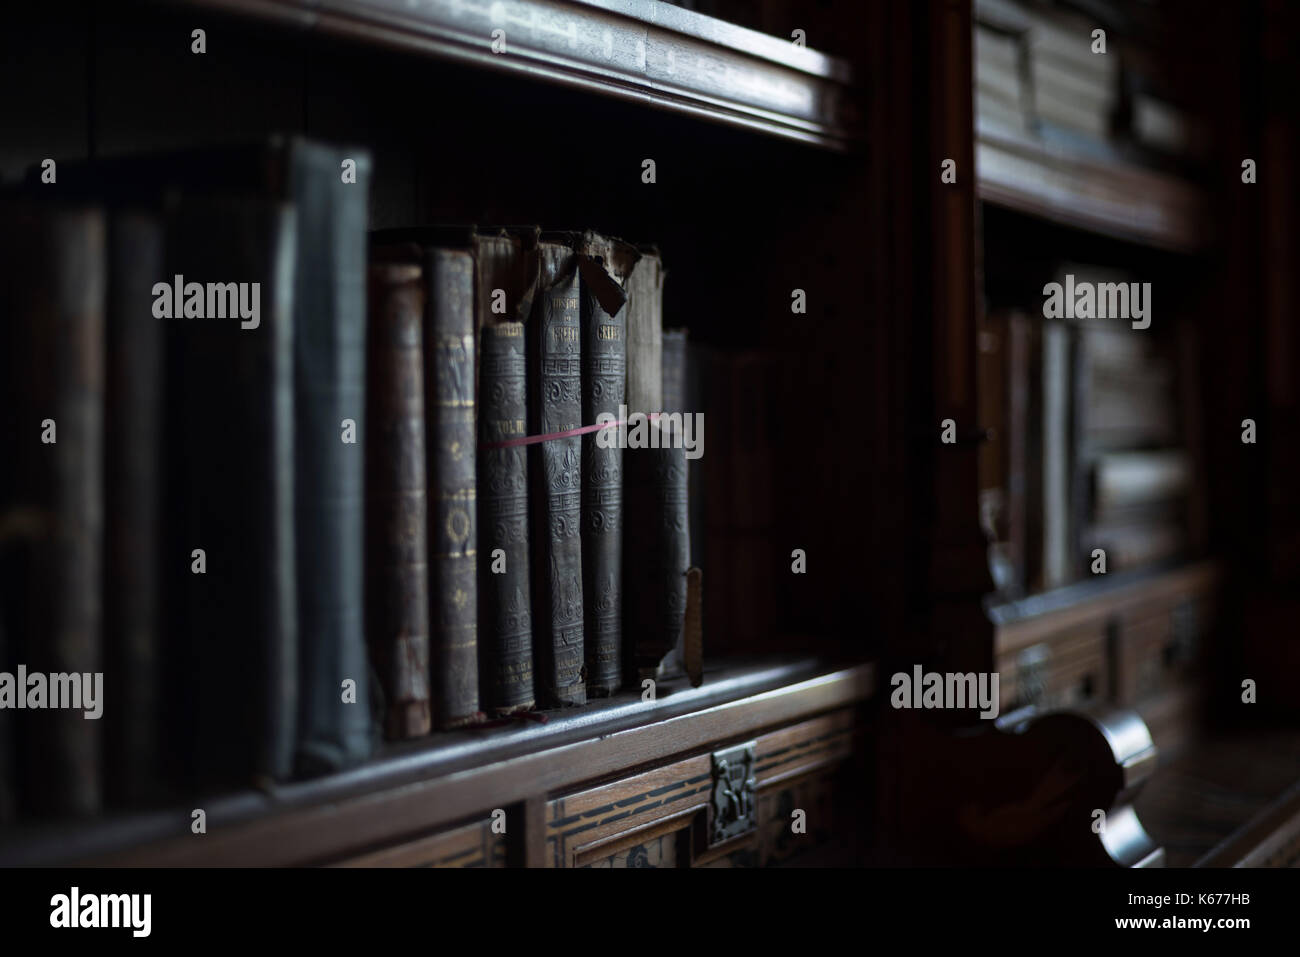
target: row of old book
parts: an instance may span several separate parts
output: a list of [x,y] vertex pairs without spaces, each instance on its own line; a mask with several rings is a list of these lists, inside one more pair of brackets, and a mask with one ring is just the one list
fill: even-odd
[[[0,822],[154,803],[180,794],[329,773],[370,758],[381,742],[612,693],[631,677],[662,674],[680,659],[689,554],[686,451],[667,434],[657,449],[604,448],[586,426],[601,412],[670,412],[685,333],[662,331],[663,271],[657,251],[592,234],[517,229],[368,231],[369,155],[296,137],[248,146],[60,165],[56,184],[40,176],[0,197],[0,278],[6,466],[0,473]],[[16,675],[103,675],[97,706],[37,695],[15,685]]]
[[1069,148],[1121,144],[1156,154],[1182,156],[1204,150],[1204,136],[1195,118],[1162,91],[1159,73],[1141,48],[1100,20],[1068,10],[1012,0],[981,0],[975,5],[974,68],[976,119],[982,133],[1008,131],[1058,142]]
[[[688,459],[679,425],[684,410],[685,330],[664,331],[661,315],[664,272],[657,252],[596,234],[515,229],[474,231],[413,229],[374,234],[370,272],[368,568],[371,618],[367,628],[386,699],[385,728],[390,739],[423,735],[432,725],[449,728],[541,707],[575,705],[614,693],[630,680],[664,674],[664,658],[682,648],[689,560]],[[603,437],[594,429],[602,420],[630,425],[640,415],[651,448],[620,448],[616,426]]]
[[[998,307],[987,314],[980,358],[982,417],[993,424],[995,438],[981,454],[982,510],[995,583],[1004,597],[1017,597],[1105,574],[1152,566],[1192,554],[1203,546],[1204,518],[1195,449],[1188,441],[1195,433],[1196,348],[1193,329],[1167,321],[1141,331],[1122,319],[1045,319],[1028,309]],[[1125,283],[1133,278],[1129,273],[1088,264],[1065,263],[1057,278],[1072,274],[1080,283]]]

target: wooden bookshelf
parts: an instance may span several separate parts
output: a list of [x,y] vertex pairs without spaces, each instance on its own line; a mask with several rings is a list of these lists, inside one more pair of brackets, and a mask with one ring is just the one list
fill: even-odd
[[[1087,601],[1082,595],[987,613],[987,544],[978,525],[979,420],[975,370],[981,295],[980,201],[1106,237],[1187,253],[1203,245],[1204,197],[1183,179],[1124,161],[1094,159],[974,124],[970,4],[900,0],[838,8],[853,56],[841,58],[654,0],[142,0],[120,21],[83,2],[66,44],[3,158],[10,177],[50,154],[80,159],[244,139],[282,130],[374,148],[373,227],[436,221],[590,226],[661,247],[670,273],[664,315],[737,363],[709,448],[730,486],[721,510],[749,511],[725,557],[705,569],[705,684],[661,686],[653,702],[636,690],[578,709],[391,746],[364,766],[319,779],[223,794],[172,809],[30,826],[0,834],[0,864],[142,864],[463,863],[581,866],[652,847],[681,866],[776,860],[767,851],[780,793],[846,806],[822,845],[848,847],[856,864],[878,845],[901,862],[938,832],[923,796],[954,790],[924,773],[945,752],[979,758],[966,739],[883,706],[875,690],[894,669],[991,670],[1004,635]],[[756,741],[758,821],[737,843],[708,841],[710,758]],[[187,30],[210,20],[225,42],[207,61],[189,56]],[[676,175],[647,190],[636,173],[647,154]],[[640,818],[660,788],[689,789],[690,799]],[[935,425],[950,416],[960,425],[957,444],[939,445]],[[810,574],[789,576],[791,548],[807,549]],[[589,837],[574,836],[566,821],[575,814],[595,817]],[[207,811],[208,834],[190,835],[192,806]],[[763,658],[745,665],[714,650],[727,645]],[[1110,775],[1127,757],[1111,749],[1095,765]],[[990,784],[978,760],[970,760],[972,793]],[[499,808],[511,823],[505,840],[487,822]],[[940,182],[939,162],[956,158],[958,181]],[[809,313],[792,313],[791,290],[808,292]],[[48,14],[43,36],[61,36],[65,25]],[[505,51],[494,53],[492,30],[505,29]],[[1037,767],[1013,780],[1034,788]],[[1052,861],[1051,840],[1032,850]],[[1043,731],[1042,756],[1058,745]],[[933,859],[952,860],[940,839]]]
[[[385,0],[140,0],[110,14],[84,2],[65,20],[78,41],[62,45],[56,66],[27,62],[16,40],[14,71],[47,70],[0,155],[8,182],[51,153],[63,162],[245,141],[283,132],[365,147],[375,158],[370,227],[407,226],[430,222],[531,223],[598,228],[662,248],[669,271],[667,320],[730,361],[778,346],[786,368],[760,387],[781,395],[780,421],[810,420],[823,403],[848,410],[859,387],[850,375],[814,391],[797,383],[823,380],[829,355],[855,369],[883,323],[854,316],[853,305],[893,295],[887,283],[874,289],[858,258],[878,190],[869,149],[868,63],[887,35],[863,31],[853,62],[654,0],[510,0],[506,3]],[[638,687],[584,707],[392,745],[364,765],[329,777],[193,797],[177,791],[170,810],[110,811],[88,820],[26,821],[0,829],[0,861],[7,863],[272,864],[440,860],[476,843],[495,808],[509,814],[511,840],[492,844],[509,863],[542,865],[549,833],[563,837],[551,810],[614,786],[628,802],[646,774],[694,793],[653,827],[689,826],[691,864],[768,863],[777,795],[841,803],[846,828],[814,814],[820,842],[859,852],[871,835],[871,749],[864,730],[876,683],[875,648],[850,629],[860,610],[836,594],[890,594],[884,581],[863,586],[848,556],[872,537],[874,511],[891,496],[859,493],[887,481],[870,466],[889,429],[882,420],[846,456],[836,435],[817,429],[800,443],[809,456],[834,464],[834,476],[771,467],[770,457],[735,462],[729,436],[747,411],[729,393],[716,419],[710,406],[710,459],[745,482],[742,465],[772,478],[737,496],[753,514],[743,555],[713,558],[705,588],[705,676],[700,688],[662,681],[648,702]],[[722,843],[696,837],[711,821],[708,789],[697,780],[712,754],[757,741],[757,818],[751,831]],[[767,564],[789,570],[789,538],[816,558],[819,572],[746,597],[747,621],[732,621],[722,587]],[[807,288],[816,305],[797,342],[789,339],[791,287]],[[619,855],[646,819],[602,826],[600,848]],[[57,16],[31,10],[33,38],[52,36],[64,27]],[[657,189],[641,183],[638,167],[648,154],[667,172]],[[601,859],[585,837],[566,851],[565,866]],[[189,831],[193,807],[206,810],[208,831],[200,843]],[[190,29],[207,28],[209,56],[191,54]],[[883,632],[899,616],[888,598],[873,613]],[[800,192],[798,203],[754,201],[767,190]],[[743,275],[765,263],[758,281],[719,282],[718,277]],[[492,29],[505,29],[506,53],[492,53]],[[883,371],[893,360],[883,348],[868,360]],[[746,243],[718,243],[731,230]]]
[[1178,177],[1117,159],[1106,161],[1062,148],[996,125],[980,123],[975,147],[979,199],[1067,226],[1092,231],[1102,235],[1181,252],[1194,252],[1205,245],[1206,203],[1196,187]]
[[[190,833],[190,806],[33,830],[0,842],[0,866],[59,863],[154,865],[287,865],[331,861],[380,847],[399,848],[414,838],[448,834],[467,821],[490,822],[493,809],[507,807],[512,818],[520,805],[573,791],[581,784],[627,778],[642,770],[688,762],[693,774],[721,744],[775,733],[770,749],[759,748],[759,787],[837,767],[852,756],[858,710],[875,695],[876,672],[871,663],[841,667],[814,658],[784,658],[710,666],[703,686],[692,689],[684,680],[661,682],[656,699],[645,701],[639,692],[626,692],[604,702],[467,731],[446,733],[386,748],[381,756],[354,770],[322,778],[195,801],[206,812],[208,832],[200,840]],[[706,793],[698,801],[672,808],[674,816],[704,811]],[[523,822],[523,845],[536,837],[537,823]],[[681,776],[670,772],[662,782],[671,791]],[[639,829],[642,820],[628,820],[618,831]],[[786,758],[763,759],[779,745]],[[824,744],[827,733],[839,743]]]
[[[865,143],[861,88],[850,63],[784,40],[653,0],[323,0],[185,0],[195,7],[237,13],[349,38],[361,43],[396,48],[583,90],[840,151],[861,151]],[[503,30],[504,51],[494,53],[494,31]]]
[[[1173,560],[1008,600],[985,603],[1005,695],[1103,696],[1141,715],[1160,753],[1160,765],[1135,809],[1173,866],[1294,866],[1298,847],[1293,685],[1281,677],[1294,673],[1293,603],[1277,600],[1296,576],[1269,552],[1268,539],[1294,538],[1291,496],[1278,490],[1295,469],[1265,464],[1241,438],[1241,420],[1272,404],[1293,422],[1294,392],[1277,384],[1271,400],[1262,382],[1289,383],[1296,341],[1261,317],[1271,305],[1279,317],[1289,297],[1269,290],[1293,249],[1294,198],[1282,189],[1266,197],[1238,172],[1246,157],[1257,159],[1270,135],[1285,140],[1272,162],[1293,161],[1295,109],[1253,105],[1257,93],[1297,67],[1293,50],[1285,54],[1269,38],[1294,33],[1294,12],[1262,7],[1255,20],[1206,4],[1196,16],[1174,16],[1153,6],[1131,19],[1126,5],[1105,3],[1059,5],[978,0],[975,15],[990,37],[1019,42],[1043,19],[1060,14],[1106,29],[1111,54],[1125,63],[1101,134],[1044,115],[1033,81],[1032,44],[1000,72],[997,39],[986,47],[983,92],[987,112],[973,123],[977,197],[984,205],[985,228],[975,238],[991,334],[1007,310],[1036,315],[1048,260],[1130,269],[1166,293],[1165,328],[1178,342],[1180,442],[1195,464],[1186,526],[1192,543]],[[1135,102],[1145,94],[1163,98],[1188,120],[1180,147],[1161,147],[1136,136]],[[1267,675],[1275,697],[1268,710],[1243,700],[1241,680]],[[1294,447],[1278,433],[1278,449]]]

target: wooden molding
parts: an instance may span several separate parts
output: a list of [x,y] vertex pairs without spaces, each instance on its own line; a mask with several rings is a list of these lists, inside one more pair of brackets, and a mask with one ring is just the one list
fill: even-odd
[[[847,61],[655,0],[282,0],[182,0],[191,5],[246,16],[560,84],[786,138],[841,152],[860,151],[864,136],[860,88]],[[504,30],[504,52],[493,52],[495,30]]]
[[1092,160],[1051,147],[1030,136],[980,123],[976,141],[977,192],[981,200],[1067,225],[1175,251],[1194,251],[1204,246],[1205,202],[1200,192],[1189,183],[1166,174],[1127,163]]

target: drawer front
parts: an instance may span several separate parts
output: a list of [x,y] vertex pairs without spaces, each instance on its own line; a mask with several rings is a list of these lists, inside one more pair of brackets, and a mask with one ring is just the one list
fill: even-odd
[[1110,670],[1108,664],[1108,645],[1104,626],[1097,622],[1052,635],[1034,644],[1001,654],[998,658],[1000,706],[1004,712],[1025,705],[1034,705],[1043,708],[1062,708],[1075,706],[1093,697],[1104,698],[1110,694]]
[[1174,689],[1189,680],[1200,659],[1205,632],[1214,615],[1214,577],[1202,573],[1171,584],[1154,586],[1151,594],[1131,597],[1108,606],[1100,601],[1093,608],[1074,608],[1001,627],[995,639],[995,665],[1000,677],[1000,703],[1003,711],[1030,704],[1043,708],[1072,707],[1090,698],[1111,699],[1126,707]]
[[1116,699],[1122,704],[1129,705],[1169,690],[1184,682],[1200,662],[1204,630],[1213,613],[1212,597],[1207,593],[1187,592],[1162,601],[1146,603],[1129,610],[1120,621],[1116,668],[1117,678]]
[[757,865],[769,864],[827,838],[832,830],[829,808],[829,785],[823,783],[829,771],[850,755],[853,745],[853,715],[849,712],[837,712],[754,738],[753,778],[756,784],[756,828],[714,847],[708,846],[709,825],[716,806],[712,755],[703,753],[613,782],[550,800],[546,816],[547,867],[682,867],[721,863]]
[[337,866],[370,867],[422,867],[427,868],[502,867],[506,865],[506,836],[501,833],[494,833],[491,820],[486,820],[446,830],[392,847],[372,852],[342,861]]

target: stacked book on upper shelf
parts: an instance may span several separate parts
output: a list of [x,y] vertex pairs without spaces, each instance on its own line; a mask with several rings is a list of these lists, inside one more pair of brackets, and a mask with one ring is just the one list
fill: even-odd
[[1190,457],[1181,443],[1182,425],[1178,412],[1175,358],[1152,337],[1122,326],[1080,322],[1076,332],[1074,369],[1075,391],[1073,465],[1078,550],[1085,561],[1099,548],[1106,554],[1108,570],[1123,570],[1176,556],[1188,546],[1186,513],[1192,473]]
[[1060,8],[998,0],[981,0],[976,5],[974,48],[977,123],[983,128],[1003,128],[1034,133],[1048,140],[1059,138],[1075,146],[1108,142],[1129,142],[1151,150],[1177,155],[1198,151],[1202,144],[1194,117],[1161,95],[1158,72],[1143,51],[1106,24]]
[[1167,86],[1141,44],[1121,34],[1113,25],[1052,4],[994,0],[980,0],[975,4],[974,49],[975,124],[978,140],[977,165],[983,197],[1071,223],[1176,247],[1195,247],[1200,215],[1196,193],[1169,170],[1182,174],[1201,163],[1207,142],[1194,115],[1159,92]]
[[0,819],[91,814],[104,806],[136,807],[207,791],[326,774],[367,760],[383,738],[404,739],[533,710],[573,705],[674,675],[702,681],[701,570],[692,567],[691,528],[702,529],[698,467],[704,439],[684,329],[663,329],[664,268],[658,251],[594,233],[469,227],[368,231],[369,153],[295,137],[267,143],[61,166],[57,191],[32,178],[0,198],[5,441],[16,454],[0,480]]
[[[997,308],[986,317],[980,368],[982,413],[993,425],[996,438],[981,458],[982,509],[995,582],[1003,596],[1012,597],[1194,554],[1201,545],[1196,459],[1188,441],[1190,427],[1182,400],[1195,380],[1193,330],[1184,327],[1147,329],[1141,320],[1083,315],[1036,317],[1022,310]],[[1058,277],[1062,285],[1107,289],[1130,286],[1128,273],[1079,264],[1066,264]]]

